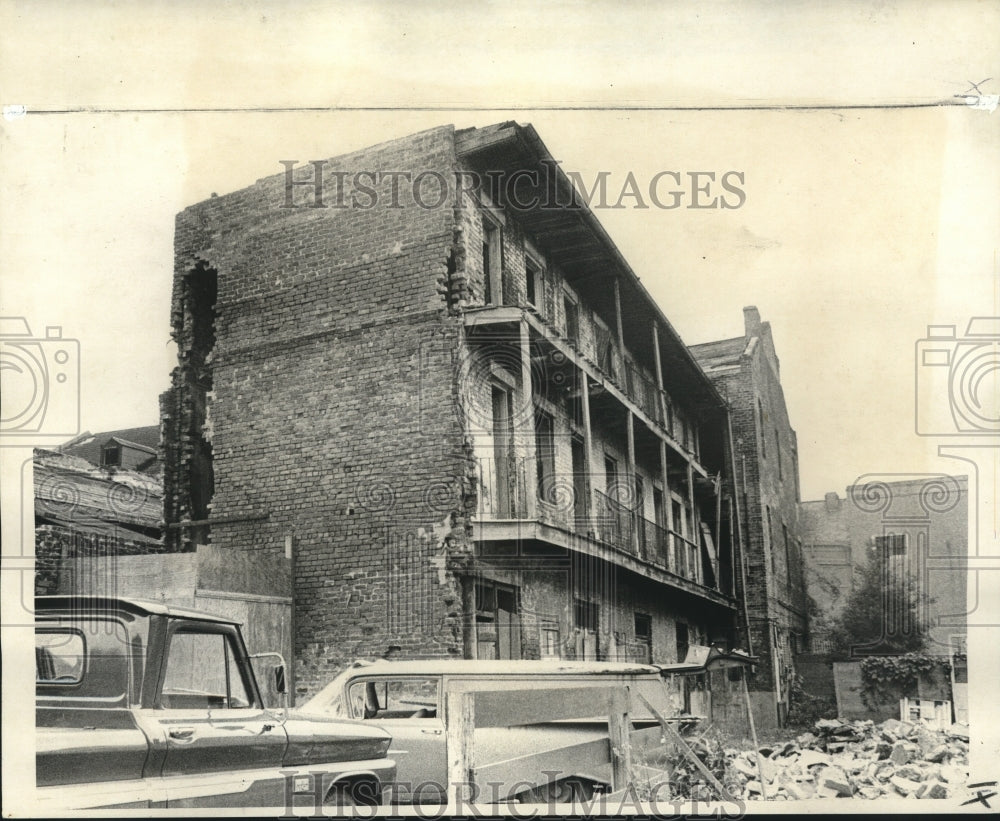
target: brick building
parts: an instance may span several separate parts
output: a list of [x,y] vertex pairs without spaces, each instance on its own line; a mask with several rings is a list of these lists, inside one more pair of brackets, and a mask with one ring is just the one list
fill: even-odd
[[753,652],[760,660],[749,686],[759,720],[770,723],[782,722],[789,706],[790,685],[795,674],[795,655],[805,650],[809,637],[808,603],[803,565],[802,534],[798,515],[799,475],[796,434],[791,425],[780,380],[779,364],[769,322],[762,322],[757,307],[744,307],[744,336],[692,346],[692,353],[730,404],[738,486],[742,492],[741,507],[746,548],[746,603]]
[[248,188],[193,205],[177,216],[172,324],[180,359],[162,403],[167,537],[171,550],[190,550],[200,543],[293,557],[296,691],[311,694],[354,657],[391,655],[488,658],[684,659],[688,646],[718,640],[738,645],[735,590],[739,537],[726,404],[529,124],[506,123],[481,129],[438,128],[260,180]]
[[[857,572],[873,558],[887,561],[886,571],[907,573],[917,581],[918,619],[926,625],[927,651],[947,656],[952,648],[964,647],[967,629],[968,477],[930,474],[926,475],[871,475],[860,477],[842,498],[835,492],[827,493],[823,500],[803,502],[800,506],[809,592],[824,617],[815,628],[814,650],[826,651],[829,623],[843,611],[844,605],[853,588]],[[894,622],[893,613],[887,613],[884,630],[913,630],[915,625]]]

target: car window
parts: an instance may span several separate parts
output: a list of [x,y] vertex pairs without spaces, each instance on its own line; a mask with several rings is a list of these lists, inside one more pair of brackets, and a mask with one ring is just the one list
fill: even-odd
[[83,636],[78,632],[69,630],[47,631],[35,633],[36,683],[78,684],[83,679],[85,655],[85,644]]
[[396,679],[371,679],[352,682],[348,689],[348,697],[354,717],[367,719],[426,718],[437,718],[438,694],[438,678],[405,677]]
[[230,638],[226,634],[178,630],[171,636],[159,706],[168,709],[237,708],[250,707],[251,701],[245,681],[235,658]]

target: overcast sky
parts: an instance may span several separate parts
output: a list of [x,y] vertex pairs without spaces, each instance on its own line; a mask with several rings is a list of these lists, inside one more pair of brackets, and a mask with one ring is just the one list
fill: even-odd
[[[936,442],[914,435],[914,349],[929,323],[963,325],[971,315],[1000,315],[997,259],[1000,115],[961,106],[791,111],[643,111],[651,106],[866,105],[950,101],[986,77],[1000,78],[997,3],[930,2],[887,4],[792,4],[780,13],[763,4],[550,3],[538,8],[510,2],[482,6],[417,4],[50,3],[4,3],[0,51],[2,103],[27,105],[28,116],[2,122],[0,224],[1,314],[25,316],[36,333],[53,324],[80,342],[82,427],[94,431],[154,423],[176,353],[168,339],[174,215],[188,205],[282,171],[280,161],[324,158],[437,125],[482,126],[509,119],[532,123],[557,160],[589,181],[605,170],[614,192],[631,171],[642,186],[658,171],[740,171],[747,202],[739,209],[598,209],[598,217],[684,340],[690,344],[742,334],[742,307],[753,303],[772,325],[791,422],[798,432],[803,498],[819,498],[866,473],[961,471],[961,464],[936,457]],[[180,112],[179,108],[434,106],[434,111]],[[96,109],[161,109],[164,113],[113,113]],[[981,90],[996,95],[1000,82],[993,78]],[[86,113],[31,113],[72,108]]]

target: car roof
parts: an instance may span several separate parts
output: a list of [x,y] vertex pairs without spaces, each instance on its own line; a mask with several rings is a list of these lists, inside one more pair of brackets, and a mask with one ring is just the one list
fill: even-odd
[[478,676],[561,675],[569,674],[590,675],[659,675],[659,670],[655,666],[637,663],[615,662],[575,661],[554,659],[546,660],[462,660],[458,659],[388,660],[383,659],[371,662],[357,661],[344,672],[353,675],[429,675]]
[[175,606],[164,603],[131,598],[83,595],[52,595],[35,597],[36,613],[49,612],[68,612],[76,614],[93,613],[97,614],[117,611],[130,613],[141,616],[159,615],[200,620],[228,624],[242,624],[231,618],[190,608]]

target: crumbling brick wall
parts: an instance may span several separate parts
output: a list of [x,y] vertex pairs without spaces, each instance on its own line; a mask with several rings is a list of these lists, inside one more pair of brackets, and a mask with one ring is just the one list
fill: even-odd
[[[400,652],[410,655],[461,656],[462,648],[461,592],[455,573],[468,549],[475,474],[455,403],[454,360],[462,325],[454,310],[467,288],[453,201],[436,208],[420,208],[403,192],[399,207],[335,207],[338,178],[347,204],[357,192],[353,175],[363,170],[437,172],[452,185],[456,161],[451,127],[443,127],[336,158],[323,167],[325,207],[315,207],[315,188],[293,188],[293,207],[287,207],[284,172],[240,191],[194,205],[177,216],[173,325],[181,356],[171,389],[163,398],[168,526],[194,514],[192,496],[197,440],[209,426],[213,477],[210,540],[222,547],[279,552],[291,545],[294,558],[296,686],[299,694],[312,693],[354,657]],[[191,377],[198,341],[188,329],[191,271],[211,269],[217,275],[211,379],[203,418],[198,416],[198,393]],[[315,180],[316,164],[295,171],[295,180]]]

